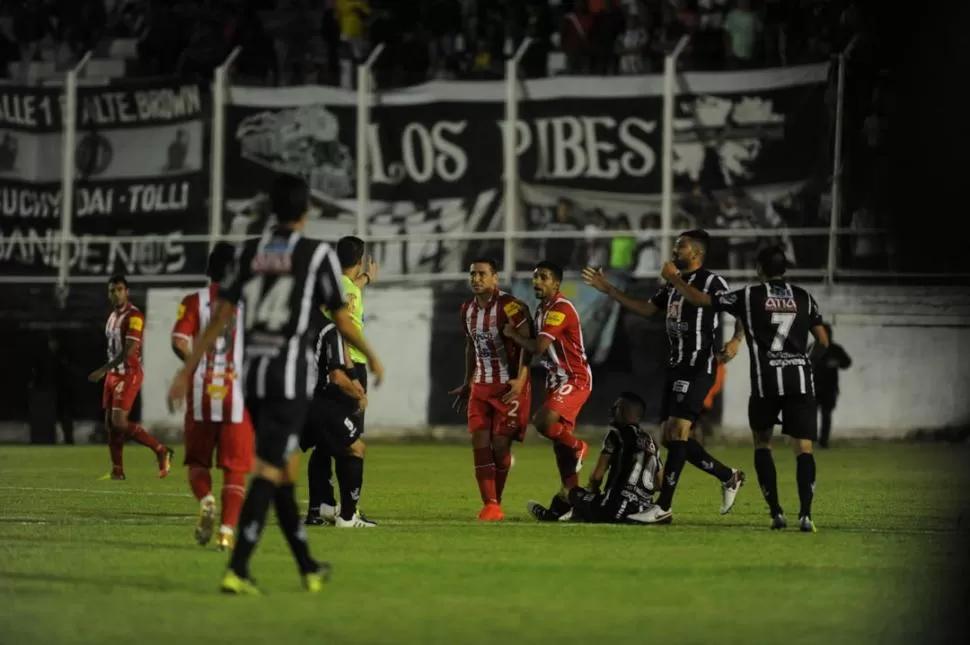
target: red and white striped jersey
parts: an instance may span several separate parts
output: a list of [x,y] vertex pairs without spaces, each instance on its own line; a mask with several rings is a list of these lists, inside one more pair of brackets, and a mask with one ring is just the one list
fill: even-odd
[[123,309],[114,311],[109,315],[105,328],[107,343],[107,356],[110,361],[125,351],[126,341],[130,339],[137,343],[137,347],[134,352],[110,371],[113,373],[121,375],[142,372],[141,353],[141,346],[143,337],[145,318],[141,311],[129,302]]
[[547,372],[546,379],[546,388],[550,390],[557,389],[568,383],[576,388],[587,389],[592,388],[592,373],[586,357],[579,315],[573,304],[558,293],[548,301],[538,306],[536,312],[536,327],[539,331],[537,335],[549,337],[552,341],[540,360]]
[[502,335],[502,329],[508,323],[518,327],[529,321],[527,306],[510,294],[496,290],[485,306],[480,306],[475,298],[464,303],[461,307],[462,324],[468,340],[474,348],[476,364],[473,379],[473,383],[494,384],[507,382],[518,375],[521,348],[513,341]]
[[[187,397],[188,413],[194,421],[220,423],[242,423],[244,418],[243,370],[244,346],[243,323],[243,306],[241,302],[234,311],[234,316],[210,352],[204,355],[193,375],[192,384]],[[214,283],[185,297],[180,304],[176,322],[172,331],[172,337],[192,341],[206,328],[214,313],[218,294],[218,284]]]

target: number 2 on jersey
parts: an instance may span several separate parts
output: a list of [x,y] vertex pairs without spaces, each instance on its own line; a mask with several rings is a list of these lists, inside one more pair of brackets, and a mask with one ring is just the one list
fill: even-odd
[[264,294],[265,276],[259,275],[249,280],[244,286],[243,291],[245,302],[245,310],[246,328],[251,329],[257,326],[261,327],[271,332],[278,332],[290,319],[289,305],[293,287],[293,280],[291,276],[279,276],[268,290]]
[[797,315],[796,313],[782,313],[776,312],[771,315],[770,323],[777,327],[770,349],[775,352],[779,352],[783,350],[785,341],[786,341]]

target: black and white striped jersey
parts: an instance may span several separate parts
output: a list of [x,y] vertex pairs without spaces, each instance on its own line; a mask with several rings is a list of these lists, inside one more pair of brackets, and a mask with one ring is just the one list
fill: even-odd
[[324,317],[325,322],[317,337],[314,368],[318,373],[314,397],[324,399],[342,405],[346,405],[356,409],[358,402],[345,393],[338,387],[331,383],[330,374],[337,370],[341,370],[352,380],[356,378],[353,363],[350,359],[346,342],[332,321]]
[[651,435],[636,425],[611,425],[602,445],[602,453],[609,456],[609,463],[605,485],[603,504],[618,503],[620,498],[643,505],[649,504],[655,491],[655,477],[658,470],[663,467],[658,448]]
[[[666,284],[651,298],[651,302],[665,313],[667,334],[670,346],[668,368],[692,368],[699,369],[708,374],[714,374],[714,351],[715,335],[719,333],[719,317],[711,308],[697,307],[690,303],[672,285]],[[728,291],[728,286],[724,278],[703,268],[682,275],[683,280],[688,284],[705,293],[713,295]]]
[[761,398],[778,395],[795,395],[814,394],[814,381],[812,367],[807,354],[808,338],[811,329],[823,323],[816,301],[807,291],[784,280],[774,280],[721,294],[712,298],[712,310],[729,312],[741,321],[745,329],[750,358],[750,372],[753,395]]
[[334,312],[344,306],[346,301],[342,287],[340,266],[334,249],[325,242],[308,239],[298,232],[284,228],[277,228],[264,234],[261,238],[248,241],[237,250],[235,273],[222,283],[219,296],[233,303],[245,301],[245,372],[247,396],[259,399],[308,399],[312,397],[315,385],[315,338],[311,322],[312,314],[322,306]]

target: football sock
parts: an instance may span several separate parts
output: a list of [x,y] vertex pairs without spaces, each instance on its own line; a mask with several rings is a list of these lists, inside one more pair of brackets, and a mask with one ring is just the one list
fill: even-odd
[[223,484],[221,494],[221,524],[223,528],[234,529],[238,522],[245,493],[245,473],[227,470],[223,473]]
[[322,503],[331,506],[336,506],[335,493],[332,481],[332,474],[331,457],[329,453],[318,446],[313,451],[308,462],[309,507],[311,511],[317,511]]
[[668,446],[668,452],[664,470],[663,484],[656,504],[664,511],[670,511],[677,484],[687,458],[687,441],[669,441]]
[[686,443],[686,458],[689,463],[701,470],[710,474],[723,483],[731,479],[733,473],[731,469],[708,453],[702,445],[695,438],[689,438]]
[[496,467],[493,454],[491,448],[488,447],[484,448],[474,448],[473,452],[475,475],[479,488],[482,501],[485,504],[497,502],[496,477]]
[[199,466],[190,466],[188,470],[188,477],[191,489],[194,496],[197,500],[201,500],[211,493],[212,487],[211,475],[209,469]]
[[291,551],[296,561],[301,574],[309,573],[317,570],[317,565],[310,555],[306,537],[305,528],[300,520],[293,484],[284,484],[277,488],[274,496],[276,513],[279,525],[289,545]]
[[163,445],[143,428],[139,425],[129,421],[127,428],[128,435],[135,441],[140,444],[149,448],[155,452],[158,453],[165,449]]
[[772,517],[783,514],[782,506],[780,506],[777,487],[777,476],[771,450],[767,448],[759,448],[755,450],[754,459],[754,463],[760,488],[763,496],[769,508],[770,513]]
[[123,462],[123,450],[126,439],[125,434],[121,431],[109,427],[108,436],[109,452],[112,464],[112,474],[120,475],[124,473]]
[[258,543],[266,521],[266,516],[274,497],[275,485],[268,480],[258,476],[253,478],[240,513],[238,537],[230,558],[230,569],[238,576],[249,579],[248,563],[254,550]]
[[567,490],[578,486],[578,475],[576,472],[577,461],[575,451],[561,443],[555,443],[553,446],[556,462],[562,485]]
[[816,462],[812,453],[802,453],[797,456],[796,461],[796,475],[800,506],[799,517],[811,516],[816,477]]
[[556,421],[547,431],[546,436],[558,444],[564,445],[574,451],[583,443],[569,430],[567,426],[560,421]]
[[364,460],[356,456],[347,455],[337,458],[336,469],[341,501],[340,517],[345,520],[349,520],[353,518],[357,510],[358,501],[361,494],[363,478]]
[[493,453],[495,464],[495,496],[500,503],[501,501],[511,465],[511,452],[506,452],[501,454],[497,454]]

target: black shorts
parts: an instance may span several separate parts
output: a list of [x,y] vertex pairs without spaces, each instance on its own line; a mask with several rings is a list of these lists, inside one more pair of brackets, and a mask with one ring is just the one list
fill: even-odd
[[299,447],[300,434],[307,416],[310,402],[305,399],[258,399],[252,396],[246,402],[253,423],[255,436],[255,452],[258,459],[278,468],[285,468],[290,457]]
[[614,500],[607,500],[605,493],[590,491],[579,487],[569,490],[569,500],[573,510],[573,519],[581,522],[600,523],[624,523],[629,515],[637,513],[644,509],[641,505],[633,502],[621,496],[616,496]]
[[302,429],[299,446],[304,451],[317,446],[325,447],[332,455],[343,454],[349,446],[359,439],[363,432],[362,420],[356,412],[344,404],[336,403],[324,397],[315,397],[311,405]]
[[772,429],[781,419],[782,433],[796,439],[817,441],[818,433],[817,407],[815,397],[811,394],[791,394],[760,397],[750,396],[748,409],[749,425],[752,431],[761,432]]
[[706,373],[700,369],[669,368],[666,376],[663,397],[661,421],[671,418],[683,419],[694,423],[699,418],[703,411],[703,403],[714,384],[715,375]]

